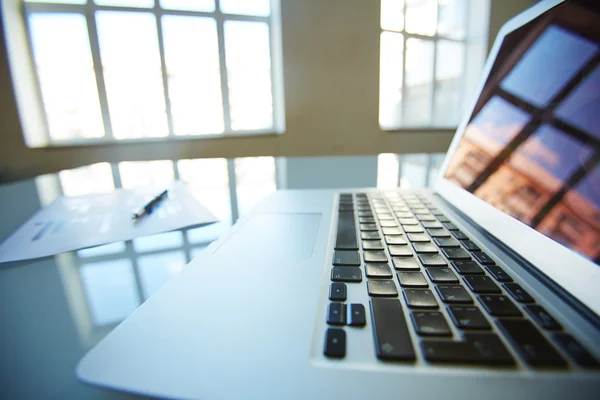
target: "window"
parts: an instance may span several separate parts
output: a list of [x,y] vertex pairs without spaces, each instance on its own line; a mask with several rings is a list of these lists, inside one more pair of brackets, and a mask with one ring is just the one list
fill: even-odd
[[274,98],[273,41],[271,0],[25,0],[24,10],[36,74],[47,127],[49,143],[62,144],[70,142],[118,140],[228,134],[233,133],[262,133],[274,131]]
[[[480,39],[470,39],[477,34],[468,30],[469,7],[480,7],[482,2],[470,0],[381,0],[380,79],[380,92],[379,121],[382,129],[396,129],[408,127],[456,127],[462,115],[463,105],[472,89],[474,77],[478,77],[483,61],[481,50],[487,45]],[[482,25],[486,19],[480,13],[478,24]]]

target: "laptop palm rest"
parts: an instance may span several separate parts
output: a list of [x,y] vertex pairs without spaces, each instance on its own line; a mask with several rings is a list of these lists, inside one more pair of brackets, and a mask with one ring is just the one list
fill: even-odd
[[248,256],[258,258],[264,261],[299,259],[311,258],[313,253],[322,214],[316,213],[276,213],[274,214],[255,214],[247,221],[213,253],[238,253],[244,249],[254,249],[254,251],[248,251]]

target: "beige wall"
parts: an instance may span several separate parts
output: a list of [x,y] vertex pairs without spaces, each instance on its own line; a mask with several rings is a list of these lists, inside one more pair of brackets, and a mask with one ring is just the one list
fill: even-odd
[[[6,49],[3,42],[0,46],[0,181],[73,167],[101,161],[143,160],[210,157],[271,156],[357,155],[390,152],[445,152],[452,138],[452,130],[405,131],[397,133],[381,132],[378,123],[379,0],[281,0],[283,65],[285,94],[286,133],[282,135],[269,135],[257,137],[231,137],[211,139],[188,139],[112,145],[44,148],[30,149],[24,143],[6,60]],[[492,0],[490,32],[494,35],[505,20],[530,5],[532,0]]]

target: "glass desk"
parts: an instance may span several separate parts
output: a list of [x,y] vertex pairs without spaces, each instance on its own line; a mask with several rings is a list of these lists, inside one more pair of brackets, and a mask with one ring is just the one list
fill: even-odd
[[[110,192],[117,187],[163,186],[176,178],[186,182],[195,196],[220,219],[219,223],[199,228],[182,230],[120,242],[45,258],[0,266],[0,399],[25,399],[138,398],[131,395],[96,388],[77,381],[75,367],[84,354],[207,246],[227,230],[231,223],[280,186],[279,177],[276,185],[276,160],[271,157],[230,160],[223,159],[137,162],[123,162],[116,165],[102,163],[8,184],[0,184],[0,241],[4,240],[41,207],[50,203],[58,197]],[[439,154],[434,162],[421,156],[399,158],[391,154],[378,156],[292,160],[286,165],[287,179],[283,186],[289,189],[315,187],[344,187],[341,178],[360,187],[395,187],[398,183],[414,187],[428,181],[441,161]],[[348,181],[348,170],[361,170],[362,178],[354,176]]]

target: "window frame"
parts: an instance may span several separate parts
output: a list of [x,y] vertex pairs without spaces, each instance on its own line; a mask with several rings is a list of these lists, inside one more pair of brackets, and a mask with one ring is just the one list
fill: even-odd
[[[215,11],[197,11],[165,9],[160,6],[160,0],[154,0],[154,7],[144,7],[101,5],[95,4],[93,0],[85,0],[84,4],[49,3],[21,0],[21,11],[28,48],[26,48],[33,74],[36,100],[38,102],[44,131],[41,139],[45,147],[58,146],[81,146],[107,144],[151,142],[170,140],[206,139],[227,137],[267,135],[280,134],[284,132],[283,121],[283,76],[281,59],[280,9],[278,0],[270,0],[270,15],[261,16],[223,13],[220,8],[221,0],[214,0]],[[104,80],[95,11],[105,11],[151,13],[155,19],[161,70],[161,75],[168,130],[168,134],[163,137],[149,137],[116,139],[113,134],[107,94]],[[61,13],[82,15],[85,19],[87,27],[102,121],[104,126],[104,136],[97,138],[81,138],[55,139],[51,137],[47,114],[43,101],[40,79],[35,63],[29,15],[36,13],[43,14]],[[165,58],[162,16],[181,16],[210,18],[215,21],[217,29],[219,68],[224,129],[222,133],[180,135],[175,135],[169,95],[169,85]],[[229,98],[228,75],[226,64],[227,57],[225,49],[224,27],[226,21],[258,22],[265,23],[269,33],[270,68],[272,107],[272,126],[268,129],[232,130],[231,125],[231,114]]]
[[[466,76],[467,63],[470,57],[469,52],[469,46],[473,41],[469,39],[471,34],[470,29],[472,24],[470,12],[470,8],[472,5],[472,0],[464,0],[465,4],[464,14],[465,28],[465,33],[464,37],[459,39],[449,36],[437,33],[437,25],[440,15],[440,0],[436,0],[436,31],[434,35],[430,36],[422,34],[410,33],[406,31],[406,19],[407,6],[405,0],[401,0],[403,3],[402,13],[403,25],[401,30],[383,28],[380,22],[380,52],[381,50],[381,35],[385,32],[402,35],[402,67],[401,92],[403,96],[406,89],[406,64],[407,40],[411,38],[423,40],[433,43],[432,80],[431,98],[429,106],[431,111],[430,123],[426,125],[408,125],[403,122],[406,111],[406,101],[401,101],[400,106],[400,124],[393,127],[389,127],[381,125],[381,118],[379,113],[378,120],[381,131],[389,132],[418,131],[446,130],[456,128],[460,122],[460,118],[455,124],[443,122],[435,125],[436,77],[437,47],[440,40],[464,44],[463,61],[463,71],[459,85],[462,89],[459,95],[459,103],[464,105],[467,97],[465,93],[467,85]],[[378,102],[380,114],[381,106],[381,98]],[[483,68],[483,61],[479,67]],[[379,84],[381,87],[381,76]]]

